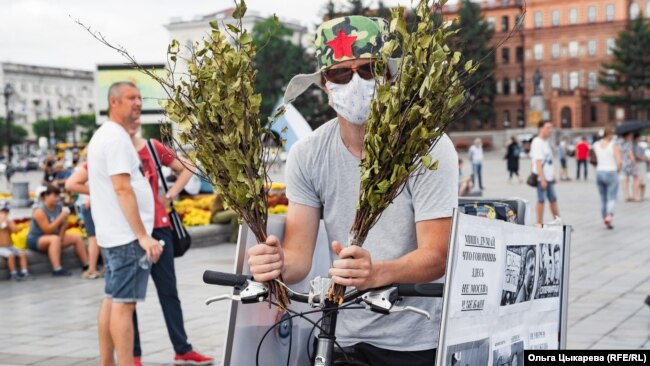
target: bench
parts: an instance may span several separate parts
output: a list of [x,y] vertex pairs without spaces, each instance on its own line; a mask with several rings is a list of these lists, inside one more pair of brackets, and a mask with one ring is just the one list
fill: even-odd
[[[229,240],[231,227],[230,225],[221,225],[209,224],[211,225],[188,227],[187,229],[192,238],[192,248],[205,247],[227,242]],[[50,274],[52,270],[47,254],[28,250],[27,251],[28,266],[30,273],[38,275],[41,274]],[[61,260],[63,267],[69,269],[76,269],[81,267],[80,263],[71,246],[62,251]],[[9,279],[9,272],[5,258],[0,258],[0,280]],[[16,260],[17,269],[19,270],[19,264]]]

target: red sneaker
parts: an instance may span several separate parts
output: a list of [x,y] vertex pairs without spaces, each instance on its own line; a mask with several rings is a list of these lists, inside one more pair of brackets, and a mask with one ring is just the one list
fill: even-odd
[[206,356],[199,353],[193,350],[189,350],[191,351],[181,355],[177,353],[174,360],[174,365],[212,365],[214,361],[213,357]]
[[134,361],[133,365],[136,366],[143,366],[141,362],[141,357],[135,356],[133,358]]

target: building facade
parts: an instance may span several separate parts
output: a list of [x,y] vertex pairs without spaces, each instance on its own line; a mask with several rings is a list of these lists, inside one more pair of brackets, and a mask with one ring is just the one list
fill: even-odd
[[[613,108],[601,101],[600,97],[609,93],[598,81],[603,63],[610,62],[616,37],[620,31],[624,30],[630,20],[643,14],[647,17],[650,12],[650,0],[526,0],[525,5],[525,16],[523,16],[522,0],[490,0],[479,3],[485,19],[495,30],[491,45],[498,45],[515,26],[519,28],[508,40],[495,50],[496,67],[495,74],[497,94],[495,102],[496,121],[491,122],[490,129],[503,129],[532,127],[541,119],[549,119],[558,127],[570,129],[595,128],[627,118],[622,109]],[[535,95],[535,79],[544,102],[544,114],[537,114],[530,105],[531,98]],[[446,7],[444,13],[448,19],[456,16],[458,8]],[[486,129],[480,123],[474,122],[472,130]]]
[[[0,86],[4,92],[7,84],[11,85],[12,93],[9,98],[9,108],[13,113],[13,124],[20,126],[27,130],[30,138],[34,137],[32,125],[36,120],[48,118],[48,111],[52,118],[82,114],[95,114],[94,73],[90,71],[67,69],[11,63],[0,63]],[[7,118],[6,104],[3,96],[0,105],[0,117]]]
[[[220,27],[226,23],[234,24],[235,20],[232,18],[232,14],[235,9],[231,8],[217,12],[205,15],[198,15],[191,19],[172,18],[166,27],[170,33],[170,38],[178,40],[185,50],[190,49],[193,43],[202,40],[207,36],[210,29],[209,22],[213,21],[217,21]],[[307,28],[295,21],[291,20],[280,19],[282,24],[293,31],[291,41],[295,44],[299,44],[306,47],[308,35]],[[242,27],[250,33],[253,29],[254,25],[268,19],[259,12],[252,10],[248,10],[242,20]]]

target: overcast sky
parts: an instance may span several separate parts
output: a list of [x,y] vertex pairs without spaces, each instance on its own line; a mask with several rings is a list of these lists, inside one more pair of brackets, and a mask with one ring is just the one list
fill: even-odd
[[[105,35],[109,41],[124,46],[142,63],[160,62],[164,61],[169,35],[164,25],[173,17],[181,17],[186,19],[219,11],[233,6],[233,0],[0,0],[0,62],[12,62],[48,66],[75,68],[93,70],[97,64],[124,62],[121,57],[95,40],[72,19],[78,19]],[[281,18],[294,19],[313,30],[313,25],[319,23],[327,0],[246,0],[248,8],[269,15],[275,13]],[[388,6],[400,3],[410,7],[410,0],[384,0]],[[347,3],[343,0],[338,0],[337,3]]]

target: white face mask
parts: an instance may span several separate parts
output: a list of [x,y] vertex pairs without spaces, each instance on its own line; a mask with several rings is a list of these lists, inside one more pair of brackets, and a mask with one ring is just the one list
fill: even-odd
[[364,80],[355,72],[351,80],[346,84],[337,84],[327,81],[326,86],[329,91],[329,104],[335,111],[352,124],[361,125],[367,120],[370,112],[371,102],[375,94],[376,83],[374,79],[368,80]]

